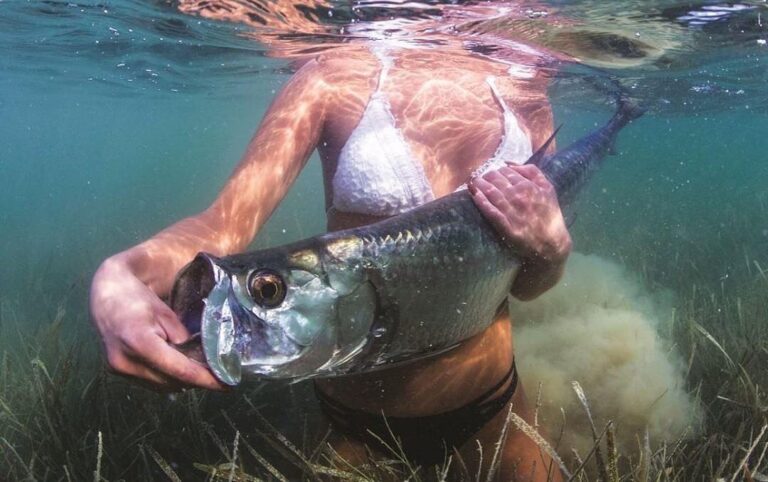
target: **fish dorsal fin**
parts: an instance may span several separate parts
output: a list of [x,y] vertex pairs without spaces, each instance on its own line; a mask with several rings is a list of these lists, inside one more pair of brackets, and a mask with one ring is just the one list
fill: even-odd
[[549,137],[536,152],[531,155],[531,157],[523,164],[531,164],[536,166],[542,169],[546,160],[545,153],[552,142],[555,138],[557,134],[562,127],[562,124],[560,124]]

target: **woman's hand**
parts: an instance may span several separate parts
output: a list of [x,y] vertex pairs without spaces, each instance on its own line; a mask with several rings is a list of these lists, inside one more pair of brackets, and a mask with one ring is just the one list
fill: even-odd
[[109,366],[115,373],[147,382],[155,388],[170,390],[177,390],[187,387],[197,387],[220,390],[224,388],[205,366],[189,358],[169,345],[181,343],[189,338],[189,334],[171,309],[162,302],[157,295],[136,277],[125,263],[121,262],[118,255],[105,261],[97,271],[92,282],[90,303],[92,318],[101,336]]
[[560,277],[571,248],[571,240],[559,206],[554,188],[539,169],[532,165],[508,165],[470,180],[469,189],[477,206],[486,218],[492,223],[506,243],[515,251],[522,262],[521,270],[512,288],[512,294],[521,299],[533,299],[556,284]]

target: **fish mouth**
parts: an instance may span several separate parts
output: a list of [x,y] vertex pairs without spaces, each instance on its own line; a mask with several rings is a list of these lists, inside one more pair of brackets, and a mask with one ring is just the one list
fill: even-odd
[[[240,383],[244,372],[268,376],[279,367],[299,358],[305,348],[294,341],[278,326],[272,326],[253,313],[243,304],[237,279],[224,268],[220,259],[202,252],[186,267],[179,274],[172,290],[170,305],[189,332],[199,340],[204,360],[214,375],[223,383],[234,386]],[[187,343],[183,343],[183,351],[193,351]]]

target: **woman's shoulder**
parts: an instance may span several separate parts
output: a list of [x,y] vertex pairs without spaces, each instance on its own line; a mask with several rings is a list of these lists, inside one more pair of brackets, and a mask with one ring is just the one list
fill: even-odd
[[350,47],[322,53],[302,59],[300,64],[294,63],[295,73],[289,83],[296,95],[310,95],[313,102],[328,102],[338,107],[349,104],[355,106],[367,99],[371,89],[375,88],[375,82],[380,66],[373,55],[366,49],[354,47]]
[[368,49],[358,46],[351,46],[348,48],[335,50],[326,54],[319,55],[316,59],[317,68],[321,73],[324,80],[329,86],[342,89],[346,91],[353,90],[366,90],[372,80],[376,78],[381,65],[373,54]]
[[339,78],[363,78],[371,75],[371,71],[378,70],[379,66],[375,57],[368,49],[361,46],[350,46],[346,47],[339,47],[308,56],[297,58],[291,64],[297,75],[308,75],[320,80],[327,81]]

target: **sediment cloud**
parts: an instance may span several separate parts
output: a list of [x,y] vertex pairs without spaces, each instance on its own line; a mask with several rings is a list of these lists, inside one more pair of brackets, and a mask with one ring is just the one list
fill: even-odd
[[536,396],[537,388],[541,382],[542,405],[540,418],[551,439],[560,432],[565,412],[566,428],[559,452],[566,453],[575,447],[583,457],[592,444],[588,422],[572,388],[572,381],[578,381],[586,392],[599,430],[609,419],[615,422],[619,445],[624,451],[636,449],[647,428],[652,444],[675,439],[697,425],[696,404],[684,385],[683,366],[670,341],[661,335],[667,331],[673,314],[669,293],[651,293],[634,277],[619,265],[597,256],[574,253],[571,257],[564,277],[558,286],[532,302],[512,302],[512,316],[515,321],[516,353],[521,378],[531,399]]

